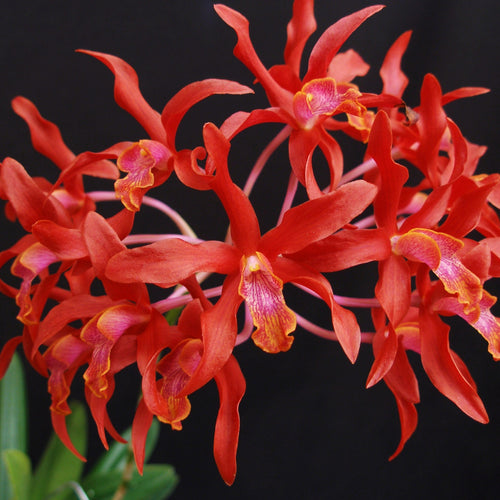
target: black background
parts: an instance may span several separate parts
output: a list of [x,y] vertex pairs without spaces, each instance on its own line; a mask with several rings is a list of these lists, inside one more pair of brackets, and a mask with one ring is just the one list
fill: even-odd
[[[212,436],[218,402],[214,383],[190,397],[194,408],[181,433],[164,428],[154,459],[173,463],[182,479],[173,499],[208,498],[344,499],[495,498],[498,484],[500,408],[497,367],[486,351],[486,344],[475,331],[457,321],[450,341],[472,371],[492,421],[485,426],[470,420],[429,383],[416,356],[411,358],[420,381],[419,427],[399,457],[390,464],[387,460],[399,441],[399,425],[395,401],[383,383],[369,390],[363,389],[372,360],[371,348],[363,346],[357,363],[352,367],[337,345],[298,331],[292,350],[274,357],[261,352],[249,342],[235,351],[247,380],[247,393],[241,405],[242,426],[238,458],[238,474],[234,486],[228,489],[219,477],[212,455]],[[103,149],[118,141],[144,138],[141,128],[112,101],[113,77],[106,67],[89,56],[73,53],[78,47],[120,55],[137,70],[145,98],[159,111],[174,93],[191,81],[211,77],[234,79],[251,86],[253,77],[232,55],[235,33],[217,17],[209,0],[158,0],[142,2],[123,1],[22,1],[3,4],[0,20],[0,157],[13,156],[32,174],[56,178],[56,169],[32,150],[26,126],[10,109],[10,99],[21,94],[34,101],[44,116],[58,124],[68,145],[76,152]],[[409,105],[418,105],[419,86],[425,73],[434,72],[445,91],[470,85],[490,87],[492,93],[450,104],[446,109],[470,141],[490,146],[479,171],[495,172],[498,155],[498,2],[494,0],[392,0],[353,35],[344,48],[356,48],[373,69],[360,83],[362,90],[378,92],[381,87],[377,71],[388,47],[404,30],[415,30],[402,66],[412,81],[404,97]],[[225,3],[248,16],[255,48],[266,66],[282,62],[286,25],[291,15],[292,0],[229,0]],[[213,97],[189,113],[179,133],[179,148],[199,145],[202,123],[209,120],[219,124],[232,111],[266,105],[261,92],[251,97]],[[185,215],[202,238],[222,238],[225,219],[210,195],[188,198],[183,188],[174,183],[159,194]],[[36,459],[50,429],[46,383],[29,369],[31,417],[30,450]],[[286,150],[279,151],[255,194],[255,204],[265,227],[273,224],[278,208],[268,201],[282,192],[273,180],[286,178]],[[231,168],[235,179],[241,182],[261,149],[278,129],[268,125],[235,141]],[[110,405],[110,414],[121,430],[131,422],[138,389],[136,374],[130,371],[117,378],[117,391]],[[371,3],[359,0],[316,0],[317,34],[341,17]],[[364,295],[363,271],[334,278],[335,292]],[[13,303],[0,299],[2,336],[6,339],[20,331]],[[21,233],[9,223],[1,221],[2,249],[10,245]],[[170,230],[146,211],[144,232]],[[347,168],[358,163],[363,152],[346,142]],[[93,459],[101,450],[94,432],[88,458]],[[307,313],[319,321],[326,317],[322,306]],[[81,394],[80,384],[74,383],[75,394]],[[300,307],[301,297],[290,298]]]

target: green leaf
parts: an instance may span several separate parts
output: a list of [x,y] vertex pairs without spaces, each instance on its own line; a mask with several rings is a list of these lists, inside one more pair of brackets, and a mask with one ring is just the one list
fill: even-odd
[[180,306],[176,308],[174,308],[166,312],[164,316],[167,321],[171,326],[176,325],[181,313],[184,308],[184,306]]
[[[30,500],[43,500],[49,493],[53,492],[69,481],[79,482],[84,465],[85,464],[70,452],[59,439],[54,432],[36,468],[32,483]],[[86,454],[87,438],[87,417],[83,404],[76,402],[71,405],[73,412],[67,418],[67,427],[69,435],[76,448],[84,455]],[[75,498],[65,491],[50,497],[51,500],[61,500],[69,498]]]
[[[9,368],[0,383],[0,451],[10,449],[16,449],[26,453],[27,443],[27,410],[25,380],[23,368],[21,361],[18,355],[14,354]],[[0,499],[10,498],[12,492],[7,478],[8,474],[6,467],[2,461],[0,461]]]
[[[142,477],[135,468],[123,499],[124,500],[163,500],[169,497],[174,490],[178,482],[178,478],[173,467],[169,465],[158,465],[145,465]],[[89,499],[102,500],[111,500],[114,494],[122,482],[122,473],[116,469],[112,471],[97,473],[82,481],[82,485],[87,494]]]
[[[130,458],[130,454],[132,453],[129,443],[123,443],[115,442],[110,446],[109,450],[103,453],[89,473],[87,477],[88,479],[95,474],[103,473],[114,470],[119,470],[121,472]],[[155,448],[159,435],[160,429],[160,425],[158,421],[154,419],[148,433],[146,441],[145,462],[147,462]],[[128,441],[131,439],[131,427],[122,434],[122,437]]]
[[2,461],[6,468],[9,483],[11,491],[11,495],[9,498],[12,500],[30,500],[29,494],[29,490],[31,478],[31,462],[29,457],[22,451],[16,449],[2,450]]

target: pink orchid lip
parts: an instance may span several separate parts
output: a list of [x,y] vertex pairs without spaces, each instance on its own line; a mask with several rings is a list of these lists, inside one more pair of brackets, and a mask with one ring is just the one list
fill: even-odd
[[111,369],[111,350],[123,335],[130,331],[139,330],[145,326],[150,318],[149,314],[131,305],[125,304],[111,307],[100,313],[90,320],[82,330],[80,335],[80,339],[92,347],[92,358],[86,371],[83,376],[89,389],[98,397],[108,397],[108,389],[109,385],[107,375]]
[[400,236],[392,238],[393,247],[395,251],[410,259],[427,264],[433,271],[443,284],[448,293],[456,294],[465,314],[474,313],[478,317],[480,313],[479,303],[484,292],[479,278],[462,263],[457,253],[464,245],[461,241],[447,234],[421,228],[416,228]]
[[128,173],[124,178],[118,179],[115,183],[115,190],[117,195],[128,209],[132,211],[139,211],[144,191],[154,185],[155,179],[153,168],[159,171],[167,171],[167,163],[171,155],[170,151],[162,144],[156,141],[150,140],[142,140],[133,144],[120,154],[117,160],[117,165],[121,171]]
[[332,78],[328,77],[326,78],[320,78],[307,82],[300,91],[296,93],[293,99],[293,107],[296,119],[304,129],[311,129],[321,118],[325,119],[337,112],[350,112],[358,116],[363,108],[357,101],[361,94],[354,85],[339,84]]
[[265,351],[274,353],[288,350],[292,346],[293,338],[288,335],[296,329],[296,316],[286,305],[282,292],[283,282],[273,274],[271,265],[265,256],[258,251],[254,254],[249,256],[243,256],[241,262],[241,279],[239,289],[239,293],[246,301],[253,319],[255,330],[252,337],[256,345]]

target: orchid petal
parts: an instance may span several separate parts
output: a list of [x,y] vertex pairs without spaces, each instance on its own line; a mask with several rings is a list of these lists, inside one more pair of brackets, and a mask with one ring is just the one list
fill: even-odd
[[49,220],[42,220],[37,222],[32,226],[32,231],[41,244],[51,251],[61,260],[74,260],[86,257],[89,253],[83,240],[82,235],[80,230],[63,227]]
[[201,340],[197,339],[186,339],[180,343],[170,352],[159,361],[156,368],[162,375],[159,385],[159,390],[160,396],[163,402],[162,407],[162,413],[155,413],[160,421],[170,424],[173,430],[181,430],[182,426],[181,421],[189,415],[191,407],[190,403],[186,395],[179,395],[183,390],[198,366],[202,357],[203,347]]
[[29,175],[21,164],[11,158],[7,158],[2,163],[1,172],[2,185],[8,199],[12,204],[20,223],[26,231],[31,231],[31,227],[36,221],[44,219],[52,220],[64,226],[71,227],[71,222],[62,205],[56,200],[46,195]]
[[379,72],[383,82],[383,88],[382,93],[386,94],[390,94],[401,98],[407,86],[409,81],[406,75],[401,69],[401,61],[409,43],[412,32],[411,31],[407,31],[401,35],[397,39],[388,50]]
[[349,229],[345,228],[331,236],[318,241],[293,254],[287,254],[288,257],[320,272],[334,272],[372,261],[381,261],[387,259],[392,251],[390,243],[384,230],[380,229]]
[[328,66],[343,44],[356,29],[369,17],[382,9],[383,5],[374,5],[363,9],[344,17],[331,26],[323,33],[314,46],[310,55],[307,73],[304,78],[304,82],[323,77],[327,74]]
[[448,217],[440,227],[440,232],[446,233],[456,237],[460,238],[466,235],[476,227],[479,222],[483,209],[487,202],[488,197],[495,186],[499,185],[500,177],[494,176],[490,176],[486,183],[481,186],[477,186],[476,183],[471,182],[465,189],[463,193],[455,200],[450,209]]
[[338,114],[343,112],[355,115],[362,115],[366,108],[357,101],[361,94],[354,86],[338,86],[334,79],[328,78],[318,78],[307,82],[293,97],[293,108],[295,117],[300,127],[308,130],[318,124],[327,117],[334,114]]
[[373,341],[373,347],[375,356],[375,360],[368,376],[366,384],[366,388],[370,388],[381,380],[389,371],[392,367],[395,361],[399,345],[398,338],[394,329],[390,324],[388,326],[376,332]]
[[292,96],[290,92],[283,88],[274,80],[257,55],[251,41],[249,33],[249,22],[242,14],[222,4],[215,4],[214,8],[221,19],[232,28],[236,33],[238,38],[237,43],[234,49],[234,54],[254,75],[263,87],[272,106],[276,106],[280,108],[291,116],[293,115],[291,107]]
[[462,87],[443,94],[441,102],[443,106],[455,100],[470,97],[481,95],[490,92],[490,89],[481,87]]
[[114,91],[114,95],[116,103],[135,118],[149,135],[154,140],[165,143],[165,131],[161,123],[160,114],[151,108],[144,98],[139,88],[139,83],[137,75],[134,69],[127,63],[118,57],[103,53],[81,49],[77,51],[94,57],[106,65],[113,73],[115,77]]
[[77,320],[92,317],[109,307],[113,305],[113,301],[107,296],[96,297],[89,295],[75,295],[54,306],[47,314],[41,322],[37,335],[34,340],[32,355],[43,344],[47,344],[50,339],[57,334],[67,325]]
[[82,455],[78,451],[73,444],[69,435],[66,424],[66,415],[60,414],[55,412],[51,412],[51,416],[52,426],[55,432],[63,444],[78,458],[84,462],[86,462],[86,458]]
[[[126,440],[120,436],[120,435],[113,425],[111,421],[106,408],[108,401],[106,398],[98,397],[90,390],[88,386],[85,386],[85,396],[93,418],[96,425],[99,437],[105,449],[109,449],[106,433],[107,431],[115,441],[126,443]],[[114,378],[110,375],[109,382],[110,387],[109,390],[109,398],[114,391]]]
[[214,308],[204,311],[201,318],[203,335],[203,355],[196,371],[179,396],[189,394],[201,387],[214,377],[225,364],[230,357],[236,341],[237,329],[236,313],[243,299],[238,295],[238,287],[240,279],[240,273],[236,272],[229,275],[224,282],[222,293]]
[[281,257],[272,262],[274,272],[284,283],[291,282],[301,285],[315,292],[325,303],[330,309],[333,327],[340,344],[350,361],[354,363],[360,348],[361,336],[359,327],[355,315],[349,310],[338,305],[334,298],[331,286],[324,276],[289,259]]
[[58,186],[75,176],[83,174],[110,179],[116,179],[119,175],[118,169],[113,162],[107,161],[110,159],[115,159],[126,149],[133,144],[130,142],[120,142],[101,152],[93,152],[87,151],[77,155],[72,163],[67,166],[62,172],[54,186]]
[[482,402],[477,393],[475,387],[469,382],[469,376],[464,375],[455,361],[449,346],[448,336],[449,332],[449,327],[441,321],[437,315],[429,313],[425,308],[420,308],[421,354],[423,366],[431,381],[438,390],[452,401],[465,413],[472,418],[482,423],[488,423],[488,416]]
[[233,183],[228,172],[227,159],[230,143],[213,124],[207,123],[204,128],[204,138],[209,157],[216,170],[215,177],[211,184],[213,189],[223,204],[230,221],[231,236],[234,243],[243,253],[251,253],[255,251],[260,237],[260,230],[258,220],[250,201],[240,188]]
[[176,150],[175,143],[175,138],[179,124],[184,116],[191,107],[208,97],[217,94],[242,95],[254,92],[248,87],[232,81],[220,79],[207,79],[200,81],[191,83],[185,86],[169,100],[162,112],[161,119],[167,135],[167,145],[172,152]]
[[60,260],[54,253],[40,243],[36,243],[17,256],[11,267],[11,273],[15,276],[21,277],[22,281],[19,290],[16,296],[16,302],[20,309],[18,316],[19,320],[26,324],[30,324],[36,321],[32,314],[33,308],[30,297],[31,285],[36,276],[47,269],[50,265]]
[[6,372],[9,367],[11,361],[17,347],[23,340],[23,336],[16,336],[7,341],[2,348],[0,352],[0,380],[2,379]]
[[307,201],[288,210],[285,214],[281,223],[262,237],[259,250],[271,260],[281,253],[285,254],[298,252],[310,244],[327,237],[350,222],[366,208],[376,195],[376,187],[365,181],[359,180],[345,184],[334,191],[319,198]]
[[132,445],[134,457],[138,472],[142,475],[144,466],[146,439],[153,420],[153,414],[150,412],[145,403],[144,398],[141,398],[137,407],[132,425]]
[[441,105],[441,88],[437,79],[432,74],[427,74],[424,78],[421,91],[421,103],[418,109],[419,117],[418,125],[420,133],[421,141],[417,151],[417,156],[416,161],[418,167],[430,181],[433,187],[439,186],[441,182],[437,163],[439,159],[439,152],[441,139],[446,128],[446,115]]
[[238,409],[239,404],[245,392],[246,387],[245,380],[238,364],[234,356],[231,356],[226,364],[215,377],[220,399],[220,404],[215,428],[214,439],[214,455],[216,463],[220,473],[226,484],[231,485],[234,481],[236,474],[236,456],[240,424]]
[[51,345],[44,354],[43,356],[50,374],[48,381],[48,390],[51,395],[52,402],[50,408],[52,413],[57,413],[63,415],[67,415],[71,413],[67,400],[70,394],[70,384],[79,367],[85,363],[90,350],[87,345],[76,337],[68,333],[62,337]]
[[110,258],[106,270],[106,276],[110,279],[120,283],[152,283],[166,287],[173,286],[197,272],[215,272],[223,274],[228,274],[238,268],[241,253],[233,247],[217,241],[209,241],[199,244],[192,244],[176,238],[172,239],[162,240],[146,246],[122,251]]
[[83,226],[83,235],[96,276],[102,281],[107,293],[112,299],[117,300],[125,298],[129,300],[139,301],[146,300],[147,291],[144,283],[135,283],[129,286],[118,285],[119,280],[115,281],[109,279],[105,273],[107,264],[114,255],[126,251],[114,229],[103,217],[95,212],[90,212],[85,219]]
[[488,349],[490,353],[496,361],[500,361],[500,320],[491,313],[491,308],[498,300],[483,289],[483,295],[479,304],[480,309],[479,318],[475,312],[466,314],[460,303],[454,298],[450,297],[446,297],[438,301],[434,306],[435,310],[450,312],[459,315],[478,331],[488,343]]
[[30,128],[31,138],[34,149],[51,160],[56,165],[62,170],[72,161],[75,156],[71,150],[66,145],[63,140],[58,127],[53,123],[43,118],[33,103],[24,97],[18,96],[12,100],[12,108],[19,116],[23,118]]
[[387,315],[392,325],[397,326],[405,316],[410,306],[411,298],[411,278],[410,269],[405,259],[398,255],[391,254],[391,256],[385,260],[379,262],[379,279],[375,288],[375,294]]
[[315,31],[317,26],[314,14],[314,0],[295,0],[293,6],[293,14],[291,19],[287,26],[287,40],[284,55],[285,64],[289,67],[297,77],[300,77],[300,66],[304,47],[311,34]]
[[366,75],[370,67],[361,57],[357,52],[352,49],[350,49],[345,52],[336,54],[329,65],[328,69],[327,76],[334,78],[337,82],[341,82],[345,83],[350,82],[357,77]]
[[372,157],[377,164],[381,178],[379,191],[374,203],[374,211],[377,225],[386,229],[390,235],[396,233],[397,213],[402,189],[409,176],[408,171],[406,168],[393,161],[391,152],[392,148],[392,137],[389,119],[387,115],[384,111],[380,111],[376,116],[375,120],[372,127],[368,144],[367,155]]

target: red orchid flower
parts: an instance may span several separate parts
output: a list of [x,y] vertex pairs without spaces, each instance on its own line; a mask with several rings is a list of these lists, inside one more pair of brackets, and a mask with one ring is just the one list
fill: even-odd
[[254,343],[269,353],[288,350],[293,342],[289,335],[295,328],[295,316],[285,303],[282,291],[283,283],[293,282],[315,291],[331,309],[334,328],[349,359],[355,361],[360,341],[359,328],[352,313],[340,307],[334,300],[330,285],[322,275],[283,255],[297,251],[314,241],[321,240],[350,221],[366,207],[375,194],[375,187],[363,181],[352,182],[331,193],[288,210],[278,226],[261,236],[257,218],[248,198],[230,179],[227,167],[229,143],[215,126],[207,124],[204,129],[205,144],[211,160],[216,166],[216,173],[211,179],[211,186],[222,202],[230,220],[232,244],[209,241],[195,245],[178,239],[169,239],[119,253],[110,259],[106,274],[111,279],[127,283],[141,281],[167,287],[175,285],[197,272],[213,272],[227,275],[221,297],[213,309],[206,311],[202,322],[204,351],[202,359],[185,392],[204,383],[227,361],[233,348],[236,336],[235,312],[244,299],[251,312],[256,329],[253,334]]
[[[389,117],[382,111],[377,114],[372,128],[367,153],[377,164],[379,176],[379,189],[373,204],[377,229],[345,229],[290,256],[322,272],[329,272],[371,261],[378,261],[379,278],[374,292],[380,303],[384,318],[375,320],[377,332],[373,344],[376,359],[369,376],[368,387],[383,378],[396,397],[402,425],[401,442],[394,456],[399,453],[416,426],[416,411],[414,406],[418,401],[418,390],[408,393],[398,381],[406,379],[409,387],[416,387],[412,381],[414,377],[403,350],[410,348],[420,353],[424,367],[434,385],[468,415],[483,423],[489,419],[465,365],[448,346],[448,329],[436,313],[458,314],[478,330],[489,343],[490,351],[497,360],[500,353],[500,322],[491,314],[490,307],[496,301],[482,287],[488,277],[490,251],[486,245],[480,246],[468,259],[463,246],[474,249],[476,244],[465,240],[464,236],[474,229],[491,190],[499,181],[494,175],[483,186],[463,177],[458,178],[452,183],[435,189],[427,198],[418,211],[401,221],[397,217],[406,204],[403,194],[403,187],[408,177],[408,170],[391,158],[392,140]],[[411,277],[416,275],[419,312],[408,320],[412,301]],[[431,286],[430,271],[438,278]],[[446,213],[447,219],[439,225]]]
[[[182,428],[181,421],[188,416],[191,406],[184,389],[196,370],[203,356],[202,327],[202,312],[213,307],[206,299],[195,299],[184,308],[177,325],[169,328],[169,333],[160,339],[156,331],[149,329],[138,341],[138,347],[143,353],[139,367],[143,376],[143,397],[138,406],[132,429],[132,442],[138,470],[142,472],[146,436],[154,415],[162,422],[170,424],[173,429],[178,430]],[[213,376],[219,392],[220,404],[214,435],[214,456],[221,475],[228,485],[233,484],[236,474],[236,455],[240,425],[239,420],[238,407],[245,391],[245,381],[234,355],[230,356],[227,363]],[[167,348],[169,352],[158,360],[159,355]],[[155,379],[158,372],[162,378]]]
[[249,36],[249,22],[244,16],[224,5],[216,4],[215,8],[220,17],[235,30],[238,38],[234,53],[250,70],[265,90],[272,108],[254,111],[248,115],[241,113],[230,120],[224,130],[228,137],[232,137],[246,127],[257,123],[273,121],[288,124],[292,129],[289,141],[289,155],[292,168],[299,181],[306,186],[310,198],[321,196],[321,191],[317,185],[310,163],[314,150],[319,146],[328,161],[331,179],[329,189],[334,189],[342,174],[342,156],[339,145],[326,130],[339,128],[330,117],[342,113],[347,114],[353,130],[360,129],[369,130],[370,120],[363,124],[367,106],[392,106],[400,104],[400,100],[389,96],[376,96],[359,92],[356,86],[350,83],[350,79],[365,74],[368,68],[359,56],[352,51],[344,54],[338,54],[339,49],[351,34],[369,17],[384,7],[380,5],[368,7],[343,18],[326,30],[316,43],[311,52],[307,72],[302,79],[299,74],[300,64],[305,43],[316,28],[313,10],[313,0],[295,0],[292,18],[288,26],[288,37],[284,55],[286,64],[274,66],[267,71],[255,51]]
[[[122,440],[111,423],[105,406],[114,392],[114,375],[130,364],[137,362],[141,355],[136,338],[152,327],[159,337],[167,324],[163,316],[150,307],[145,285],[141,283],[126,285],[117,283],[104,276],[105,265],[111,256],[125,248],[116,231],[124,230],[116,216],[107,221],[96,213],[90,212],[85,220],[78,238],[75,230],[62,228],[49,221],[39,221],[34,227],[35,235],[44,243],[36,243],[58,257],[72,249],[72,267],[80,267],[81,271],[73,275],[67,272],[65,277],[70,289],[51,296],[59,301],[43,318],[39,318],[36,324],[27,326],[30,340],[28,357],[32,359],[37,355],[42,369],[48,373],[48,385],[52,398],[51,413],[54,429],[64,443],[79,456],[67,435],[65,419],[70,410],[66,402],[69,392],[69,387],[79,367],[89,365],[83,375],[86,391],[86,398],[103,444],[107,448],[106,431],[115,439]],[[98,279],[104,287],[105,295],[95,296],[90,294],[91,284]],[[61,272],[48,276],[56,276],[49,283],[55,288]],[[81,329],[70,325],[77,321],[82,323]],[[40,358],[39,350],[42,345],[46,348]],[[68,269],[68,265],[63,264],[62,269]]]
[[137,74],[129,64],[116,56],[87,50],[78,50],[92,56],[105,64],[113,73],[115,78],[114,93],[117,104],[133,116],[149,135],[149,139],[145,139],[135,142],[124,142],[116,144],[99,153],[86,152],[79,155],[61,176],[58,182],[63,182],[69,177],[86,171],[89,166],[102,159],[116,159],[119,170],[126,173],[125,177],[115,181],[115,193],[129,211],[139,211],[144,196],[150,189],[163,183],[168,179],[174,168],[178,169],[175,159],[179,153],[176,149],[175,141],[177,129],[183,117],[192,106],[211,95],[220,94],[231,94],[238,95],[254,92],[247,87],[231,81],[219,79],[208,79],[187,85],[169,100],[161,114],[151,108],[140,91]]

